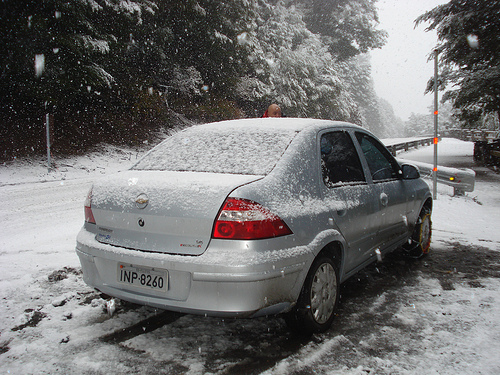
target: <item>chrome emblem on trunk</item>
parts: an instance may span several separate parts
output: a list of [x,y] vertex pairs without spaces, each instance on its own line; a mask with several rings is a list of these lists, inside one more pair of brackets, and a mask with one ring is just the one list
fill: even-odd
[[149,199],[147,195],[144,192],[137,197],[135,201],[136,205],[136,207],[140,209],[144,209],[148,204],[149,203]]

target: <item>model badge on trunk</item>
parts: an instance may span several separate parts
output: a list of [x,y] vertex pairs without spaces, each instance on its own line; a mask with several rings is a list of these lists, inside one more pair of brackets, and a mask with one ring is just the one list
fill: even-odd
[[136,207],[140,209],[144,209],[148,204],[149,200],[148,196],[144,192],[137,197],[135,201],[136,203]]

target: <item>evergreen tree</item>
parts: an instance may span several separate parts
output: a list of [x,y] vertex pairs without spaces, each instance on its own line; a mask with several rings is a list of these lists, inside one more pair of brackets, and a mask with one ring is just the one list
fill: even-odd
[[[244,0],[232,0],[225,2],[216,2],[209,0],[171,0],[169,1],[157,1],[160,10],[155,22],[164,26],[168,31],[168,40],[163,49],[165,56],[171,56],[171,62],[161,76],[156,76],[157,82],[170,88],[169,98],[173,103],[176,110],[187,111],[203,120],[213,120],[227,118],[238,114],[233,104],[238,98],[236,91],[240,81],[240,76],[249,68],[247,48],[239,42],[239,36],[245,31],[251,12]],[[229,109],[229,113],[223,112]]]
[[379,105],[379,100],[374,88],[374,83],[371,74],[371,64],[368,54],[363,54],[352,58],[342,64],[342,78],[348,83],[348,90],[351,94],[358,108],[360,119],[359,123],[367,128],[378,136],[385,136],[385,125],[382,121]]
[[2,5],[0,32],[2,39],[0,49],[1,63],[0,88],[3,94],[0,110],[2,139],[6,148],[21,149],[25,147],[42,148],[44,141],[42,119],[44,114],[49,112],[57,118],[64,119],[55,130],[59,137],[85,135],[87,130],[74,118],[81,114],[86,114],[85,123],[91,123],[98,108],[104,109],[115,93],[116,81],[109,68],[113,64],[120,65],[113,57],[128,33],[128,25],[141,24],[143,14],[154,13],[153,3],[146,1],[127,2],[99,0],[92,1],[78,0],[69,2],[60,0],[5,0]]
[[419,114],[411,113],[410,117],[405,123],[405,134],[407,137],[422,136],[428,136],[433,133],[434,129],[434,122],[432,114]]
[[324,36],[332,54],[341,60],[345,60],[375,48],[381,48],[385,43],[387,33],[382,30],[377,30],[378,20],[376,4],[376,0],[296,0],[296,3],[301,4],[306,8],[306,16],[305,20],[309,29],[314,33]]
[[273,5],[263,4],[256,6],[257,18],[247,37],[248,44],[252,50],[251,56],[257,75],[248,77],[243,81],[246,90],[251,92],[258,102],[262,102],[262,113],[270,102],[278,102],[287,116],[325,118],[343,120],[356,120],[356,107],[340,76],[340,67],[318,35],[312,33],[303,20],[304,13],[294,6],[281,1]]
[[[437,30],[439,42],[436,48],[442,62],[442,72],[440,82],[441,90],[450,85],[458,88],[446,91],[443,100],[452,99],[456,108],[460,109],[462,118],[474,121],[480,118],[483,114],[494,113],[499,114],[500,110],[500,20],[498,16],[500,12],[500,0],[452,0],[448,3],[437,7],[425,13],[417,19],[415,23],[429,22],[428,30]],[[428,90],[433,90],[431,84]]]
[[380,98],[378,100],[378,104],[380,116],[383,126],[383,133],[381,136],[389,138],[392,138],[404,136],[405,129],[403,120],[396,115],[392,106],[389,102],[384,99]]

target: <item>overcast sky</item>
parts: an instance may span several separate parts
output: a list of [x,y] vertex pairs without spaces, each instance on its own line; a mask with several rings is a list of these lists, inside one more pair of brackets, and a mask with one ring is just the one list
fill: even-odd
[[449,2],[445,0],[378,0],[380,27],[389,33],[387,44],[381,49],[372,51],[372,71],[376,91],[379,97],[386,99],[393,107],[396,115],[406,122],[411,113],[427,114],[433,105],[433,94],[423,95],[427,82],[434,73],[434,62],[427,60],[437,42],[436,32],[425,32],[426,24],[422,24],[415,28],[414,21],[418,16],[438,5]]

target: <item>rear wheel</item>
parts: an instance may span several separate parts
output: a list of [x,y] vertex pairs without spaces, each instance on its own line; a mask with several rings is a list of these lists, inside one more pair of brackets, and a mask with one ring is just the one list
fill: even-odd
[[293,331],[300,334],[309,335],[314,333],[326,331],[331,325],[334,318],[334,312],[338,302],[339,294],[339,280],[337,267],[331,258],[325,255],[320,255],[313,263],[304,283],[299,299],[296,306],[285,318],[288,325]]
[[406,248],[409,254],[414,257],[419,257],[429,253],[430,249],[432,231],[431,212],[428,208],[423,208],[421,212],[413,233],[411,238],[411,242]]

